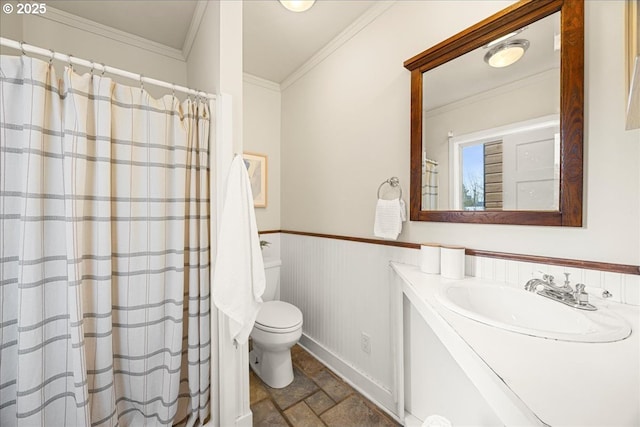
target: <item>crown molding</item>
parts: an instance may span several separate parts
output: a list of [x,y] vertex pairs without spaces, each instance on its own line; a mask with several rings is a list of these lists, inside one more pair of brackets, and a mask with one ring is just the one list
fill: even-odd
[[292,73],[280,83],[281,91],[287,88],[315,67],[334,52],[390,8],[398,0],[381,0],[369,9],[355,21],[314,55],[300,67]]
[[493,98],[520,89],[554,78],[557,73],[558,76],[561,71],[557,68],[546,70],[528,77],[481,92],[456,101],[451,102],[429,110],[423,109],[423,118],[429,118],[458,109],[463,106]]
[[174,59],[182,61],[185,61],[182,51],[117,29],[54,8],[47,4],[47,13],[40,15],[30,15],[46,19],[84,31],[91,33],[142,49]]
[[208,1],[198,1],[196,5],[188,31],[183,44],[182,51],[182,55],[185,60],[188,58],[199,29],[201,24],[208,5]]
[[243,82],[255,85],[264,88],[278,92],[281,92],[281,87],[278,83],[268,80],[259,77],[245,72],[243,75]]

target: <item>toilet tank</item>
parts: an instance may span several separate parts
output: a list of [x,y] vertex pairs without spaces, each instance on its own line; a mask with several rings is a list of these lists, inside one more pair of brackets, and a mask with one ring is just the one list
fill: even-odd
[[280,274],[281,260],[272,258],[265,258],[264,263],[266,282],[265,291],[262,297],[263,301],[271,301],[280,299]]

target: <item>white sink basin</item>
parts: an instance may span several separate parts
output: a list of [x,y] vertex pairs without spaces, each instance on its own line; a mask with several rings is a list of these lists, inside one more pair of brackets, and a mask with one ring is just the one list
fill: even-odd
[[606,308],[598,307],[597,311],[590,312],[570,307],[528,291],[505,286],[473,284],[450,284],[444,286],[437,295],[439,301],[450,310],[473,320],[514,332],[543,338],[567,341],[586,342],[609,342],[623,340],[631,334],[631,328],[626,321]]

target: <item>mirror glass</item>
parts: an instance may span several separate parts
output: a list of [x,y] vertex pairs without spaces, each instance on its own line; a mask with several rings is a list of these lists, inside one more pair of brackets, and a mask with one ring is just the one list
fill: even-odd
[[[560,207],[560,95],[561,89],[560,70],[561,20],[559,11],[422,73],[422,187],[421,210],[468,211],[558,211]],[[510,66],[492,67],[489,62],[501,64],[507,56],[522,54],[524,49],[524,55]]]

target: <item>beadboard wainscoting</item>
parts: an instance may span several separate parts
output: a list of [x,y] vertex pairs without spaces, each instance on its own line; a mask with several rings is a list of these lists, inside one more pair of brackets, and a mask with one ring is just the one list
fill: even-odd
[[[392,328],[390,316],[389,261],[411,264],[417,264],[419,251],[405,248],[283,233],[281,239],[282,268],[281,273],[281,299],[297,306],[303,313],[303,334],[301,344],[367,397],[388,411],[394,411],[395,405],[392,394],[393,378],[392,346],[390,333]],[[370,353],[366,353],[361,346],[363,333],[369,336]]]
[[[390,299],[390,261],[418,265],[420,253],[418,249],[390,245],[386,242],[337,236],[316,236],[284,231],[265,234],[261,238],[275,242],[270,248],[270,256],[280,255],[282,260],[281,279],[281,299],[299,307],[303,314],[303,334],[300,343],[355,388],[390,413],[394,411],[393,387],[392,328],[389,303]],[[564,280],[563,272],[571,273],[571,283],[585,283],[593,296],[599,297],[606,288],[611,294],[613,300],[629,304],[640,305],[640,275],[556,265],[559,260],[550,260],[549,264],[479,256],[467,255],[465,259],[466,275],[489,280],[521,288],[538,270],[554,275],[559,283]],[[362,350],[362,333],[369,336],[370,354]]]

